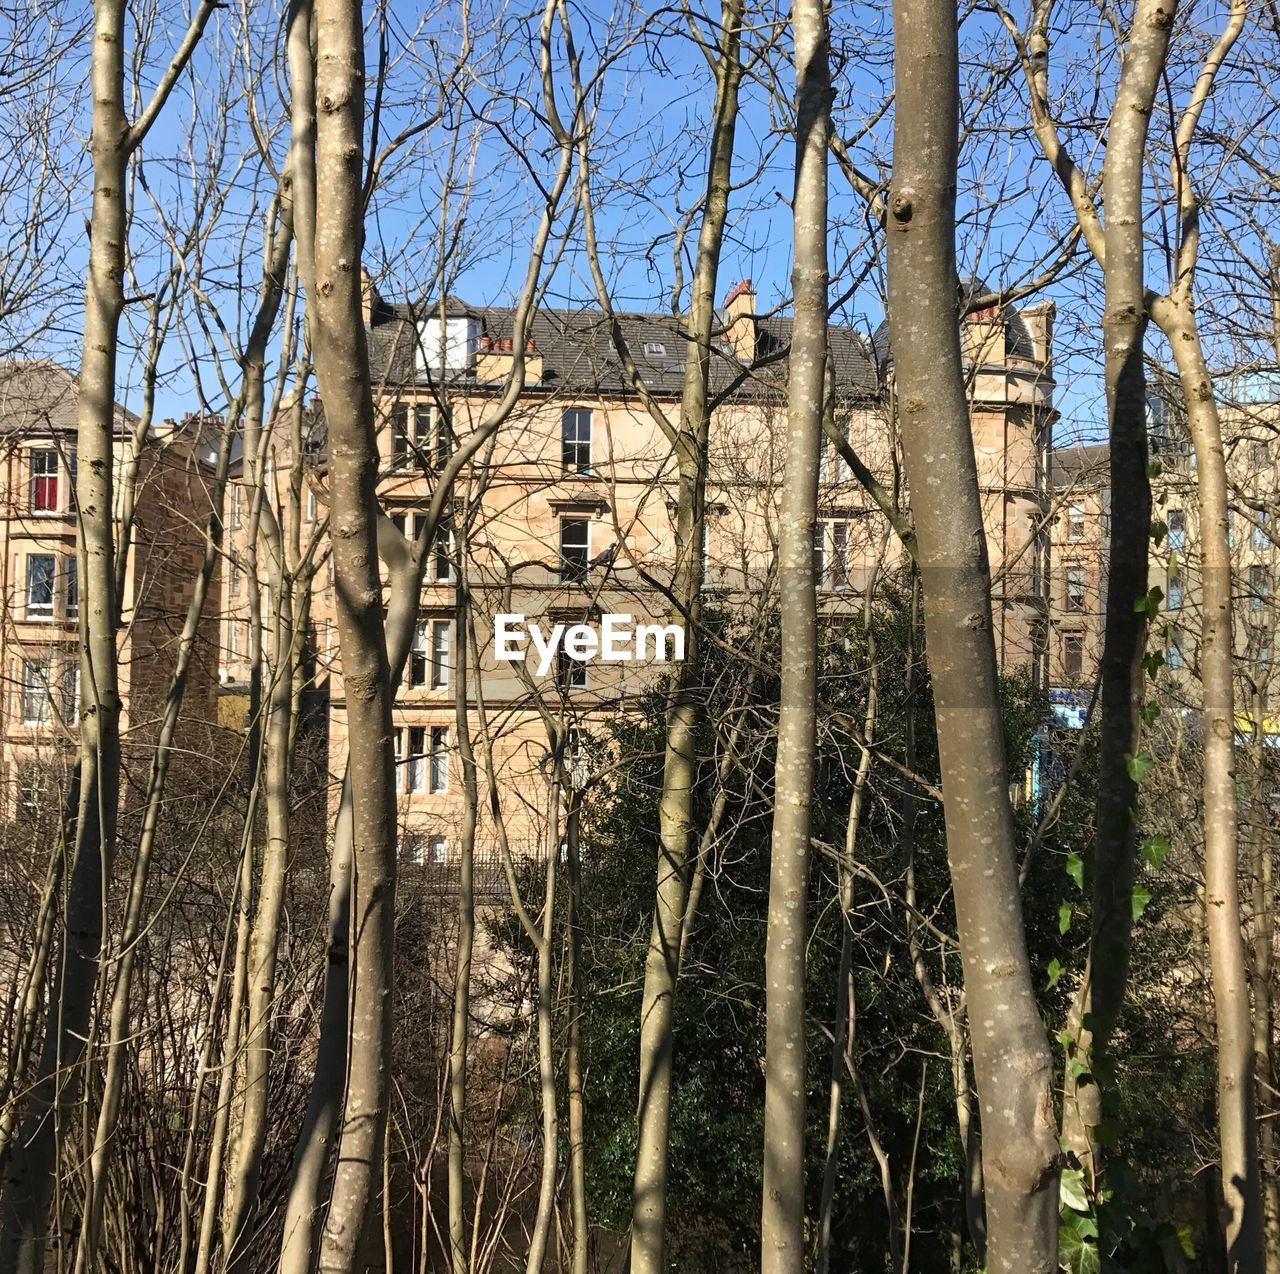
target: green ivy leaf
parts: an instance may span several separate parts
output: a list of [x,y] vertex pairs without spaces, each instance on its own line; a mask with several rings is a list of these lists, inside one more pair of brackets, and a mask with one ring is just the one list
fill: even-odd
[[1136,884],[1133,889],[1131,901],[1132,911],[1132,917],[1135,922],[1141,917],[1152,897],[1150,890],[1141,884]]
[[1143,841],[1140,850],[1143,860],[1153,869],[1159,871],[1171,848],[1168,838],[1162,834],[1156,834]]
[[1046,989],[1050,990],[1054,988],[1061,978],[1064,971],[1063,967],[1058,959],[1054,958],[1049,964],[1046,971],[1048,978]]
[[1060,1202],[1078,1213],[1089,1213],[1091,1209],[1084,1185],[1082,1169],[1063,1169],[1060,1180]]
[[1159,704],[1153,701],[1147,701],[1143,706],[1141,714],[1143,722],[1146,726],[1150,726],[1161,716],[1161,709]]
[[1165,664],[1165,658],[1162,651],[1151,651],[1143,658],[1142,665],[1149,679],[1155,680],[1160,669]]
[[1069,1051],[1073,1043],[1073,1038],[1072,1034],[1069,1030],[1065,1029],[1056,1034],[1055,1038],[1064,1051]]
[[1157,548],[1162,544],[1167,534],[1168,528],[1166,523],[1162,520],[1154,520],[1151,526],[1151,540]]
[[1149,480],[1153,480],[1161,476],[1164,470],[1162,463],[1158,458],[1152,458],[1147,465],[1147,476]]
[[1065,935],[1069,930],[1072,922],[1073,914],[1073,910],[1070,903],[1063,901],[1060,905],[1058,910],[1059,928],[1060,935]]
[[1196,1252],[1193,1239],[1193,1228],[1185,1223],[1177,1228],[1177,1236],[1179,1245],[1184,1255],[1189,1259],[1194,1259]]
[[1128,775],[1135,784],[1140,783],[1153,766],[1155,762],[1149,753],[1145,751],[1135,756],[1126,753],[1125,762]]
[[1077,887],[1083,890],[1084,867],[1082,857],[1073,850],[1068,855],[1065,866],[1066,872],[1075,883]]
[[1164,596],[1163,591],[1160,587],[1154,586],[1146,593],[1135,600],[1133,607],[1135,613],[1145,614],[1149,620],[1153,620],[1158,616],[1160,604]]

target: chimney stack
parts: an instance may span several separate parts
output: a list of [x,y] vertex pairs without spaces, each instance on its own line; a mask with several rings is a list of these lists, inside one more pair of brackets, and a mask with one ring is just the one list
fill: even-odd
[[739,362],[750,363],[754,360],[756,352],[756,295],[750,278],[742,280],[732,288],[725,298],[723,308],[726,336]]
[[374,311],[379,303],[380,298],[372,277],[366,267],[361,265],[361,306],[364,325],[368,328],[372,326]]

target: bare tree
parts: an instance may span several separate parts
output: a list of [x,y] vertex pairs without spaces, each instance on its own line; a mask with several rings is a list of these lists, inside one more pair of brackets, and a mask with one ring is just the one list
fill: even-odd
[[761,1270],[766,1274],[801,1274],[805,1263],[804,1203],[806,1057],[805,1028],[806,902],[817,711],[817,612],[813,550],[817,503],[818,467],[826,393],[828,286],[827,241],[827,154],[830,141],[830,56],[825,6],[813,0],[800,0],[792,9],[796,69],[793,297],[794,315],[787,388],[788,425],[778,549],[782,672],[778,730],[765,971],[767,1026],[766,1042]]
[[955,206],[959,90],[957,13],[934,0],[897,0],[894,7],[895,104],[893,170],[888,203],[888,308],[897,398],[924,598],[927,655],[934,691],[947,839],[981,1113],[989,1271],[1050,1274],[1057,1270],[1057,1187],[1059,1156],[1053,1108],[1050,1053],[1033,992],[1023,923],[991,623],[989,570],[960,352],[956,305]]
[[60,960],[55,969],[38,1080],[30,1095],[24,1127],[9,1156],[0,1244],[0,1266],[33,1274],[42,1269],[49,1207],[53,1195],[61,1120],[79,1092],[79,1062],[88,1030],[102,938],[102,897],[114,858],[120,775],[116,562],[113,487],[116,422],[116,365],[127,247],[126,179],[129,162],[153,126],[198,43],[214,7],[211,0],[201,0],[180,45],[137,119],[126,116],[124,66],[127,6],[120,0],[99,0],[95,5],[92,67],[94,188],[78,403],[76,502],[78,518],[82,708],[74,838]]

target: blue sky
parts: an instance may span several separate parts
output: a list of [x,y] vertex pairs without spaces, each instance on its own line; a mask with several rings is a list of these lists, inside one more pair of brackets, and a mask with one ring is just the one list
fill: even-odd
[[[509,300],[523,277],[536,206],[536,180],[547,181],[556,155],[537,112],[536,15],[492,4],[471,8],[472,64],[438,120],[393,159],[368,221],[365,259],[390,296],[420,296],[437,288],[443,208],[448,290],[480,303]],[[616,303],[623,308],[668,309],[671,303],[675,230],[701,193],[712,82],[701,54],[669,18],[586,3],[571,11],[585,77],[600,76],[592,97],[596,211]],[[231,186],[195,279],[230,330],[242,328],[254,300],[263,217],[275,180],[253,152],[246,107],[251,98],[277,164],[285,150],[284,83],[273,59],[281,35],[278,12],[252,9],[248,39],[238,28],[240,13],[222,10],[144,150],[135,185],[135,297],[153,294],[176,259],[165,235],[186,233],[202,184]],[[1069,208],[1028,138],[1019,94],[985,98],[1010,50],[1003,32],[989,15],[974,14],[965,23],[964,99],[970,128],[961,162],[959,236],[962,267],[994,283],[1014,283],[1034,268],[1071,224]],[[785,133],[789,72],[784,58],[763,59],[762,45],[785,40],[784,12],[755,10],[738,132],[733,222],[721,266],[721,296],[741,277],[753,278],[762,310],[786,306],[789,288],[791,145]],[[383,37],[391,54],[380,120],[383,140],[434,112],[438,74],[458,56],[463,9],[455,2],[432,9],[392,0],[383,30],[369,22],[369,66]],[[883,6],[836,6],[833,31],[838,127],[846,137],[873,120],[853,149],[865,172],[884,175],[893,117],[880,109],[891,82],[889,20]],[[1074,272],[1046,289],[1058,306],[1060,438],[1098,437],[1102,429],[1097,273],[1082,258]],[[221,405],[218,372],[233,374],[228,348],[207,308],[202,329],[192,297],[195,256],[189,254],[182,303],[170,318],[157,394],[159,415],[178,415],[197,406],[197,383],[215,408]],[[89,173],[81,151],[89,103],[68,92],[61,150],[70,178],[67,216],[58,235],[67,285],[58,323],[40,339],[41,348],[74,366],[78,341],[77,272],[83,268]],[[1070,102],[1096,87],[1105,101],[1114,68],[1092,50],[1093,6],[1065,6],[1054,66]],[[832,299],[845,295],[874,243],[864,204],[832,164]],[[592,304],[595,295],[573,226],[548,290],[551,304]],[[127,306],[119,397],[136,408],[139,393],[139,347],[147,338],[145,304]],[[837,320],[872,330],[882,317],[879,264],[837,311]],[[145,91],[186,20],[176,6],[165,5],[139,85]],[[1097,166],[1096,138],[1084,127],[1071,140],[1082,161]],[[67,55],[67,85],[83,84],[85,42]]]

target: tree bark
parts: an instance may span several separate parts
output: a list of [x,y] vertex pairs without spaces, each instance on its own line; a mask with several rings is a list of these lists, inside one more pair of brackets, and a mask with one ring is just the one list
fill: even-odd
[[1105,625],[1100,676],[1100,717],[1094,851],[1091,865],[1092,931],[1086,972],[1069,1013],[1072,1055],[1087,1067],[1078,1077],[1069,1065],[1064,1076],[1063,1133],[1069,1148],[1091,1174],[1097,1170],[1096,1130],[1104,1116],[1102,1096],[1112,1068],[1107,1052],[1125,996],[1132,934],[1132,894],[1137,868],[1137,786],[1129,772],[1129,759],[1139,752],[1147,616],[1136,604],[1147,593],[1151,511],[1146,430],[1146,393],[1143,352],[1147,315],[1144,293],[1143,188],[1148,123],[1167,55],[1173,0],[1139,0],[1117,91],[1103,169],[1105,303],[1103,322],[1112,500]]
[[1216,1030],[1221,1185],[1228,1270],[1233,1274],[1261,1274],[1264,1268],[1262,1209],[1256,1122],[1253,1023],[1239,880],[1238,805],[1236,779],[1232,593],[1228,480],[1218,409],[1190,299],[1190,273],[1181,278],[1175,296],[1158,298],[1151,309],[1173,350],[1195,452],[1201,560],[1201,630],[1199,660],[1202,691],[1203,788],[1206,918]]
[[306,298],[318,380],[326,415],[331,481],[331,529],[337,616],[352,779],[352,929],[347,1080],[333,1187],[320,1245],[319,1269],[354,1274],[376,1194],[389,1104],[396,824],[391,718],[393,690],[386,649],[377,541],[377,450],[370,370],[361,302],[360,258],[363,241],[363,166],[364,76],[362,5],[356,0],[316,0],[316,203],[313,251],[315,286]]
[[761,1274],[802,1274],[805,1259],[804,1202],[806,1059],[805,1014],[806,902],[817,703],[817,616],[813,547],[826,380],[828,291],[827,153],[830,137],[831,80],[826,10],[821,0],[797,0],[792,9],[796,67],[793,298],[793,335],[788,367],[787,451],[779,528],[779,580],[781,615],[781,679],[765,962],[766,1046]]
[[118,621],[113,486],[116,363],[127,246],[126,176],[129,157],[145,137],[202,34],[213,5],[202,0],[179,47],[138,120],[130,124],[125,111],[124,59],[126,5],[120,0],[96,0],[90,78],[93,106],[91,149],[94,179],[77,413],[77,475],[79,615],[81,658],[81,708],[78,806],[60,957],[55,965],[44,1044],[21,1135],[13,1142],[6,1166],[4,1211],[0,1229],[0,1268],[20,1274],[41,1274],[55,1180],[62,1118],[78,1097],[102,942],[104,889],[114,855],[120,779],[120,712],[116,641]]
[[686,660],[675,666],[667,710],[654,911],[646,960],[640,1024],[637,1153],[633,1188],[631,1264],[632,1274],[664,1274],[670,1145],[670,1119],[674,1045],[673,1015],[688,900],[690,850],[694,827],[695,741],[702,715],[698,673],[698,635],[703,579],[711,343],[716,319],[715,296],[729,203],[741,67],[740,52],[743,0],[722,0],[713,131],[704,206],[687,319],[688,338],[679,430],[674,443],[678,472],[676,544],[678,557],[673,587],[674,621],[685,626]]
[[947,840],[982,1122],[989,1271],[1015,1274],[1057,1274],[1057,1186],[1059,1159],[1052,1093],[1050,1052],[1033,993],[1022,915],[990,605],[990,576],[960,349],[954,236],[959,103],[957,12],[941,0],[896,0],[894,7],[895,123],[888,231],[888,314],[904,451],[924,593],[927,659],[933,682]]

